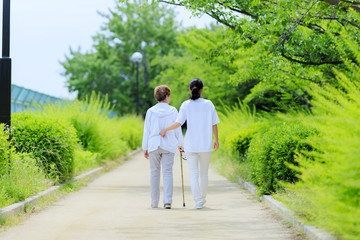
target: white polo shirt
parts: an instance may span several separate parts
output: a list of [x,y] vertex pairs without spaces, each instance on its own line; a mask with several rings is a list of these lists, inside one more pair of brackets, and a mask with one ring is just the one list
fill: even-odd
[[180,108],[179,114],[176,121],[182,125],[187,121],[187,131],[185,137],[184,152],[210,152],[213,150],[212,141],[212,134],[213,136],[212,126],[217,124],[220,122],[214,105],[210,100],[200,98],[196,100],[188,100],[183,103]]

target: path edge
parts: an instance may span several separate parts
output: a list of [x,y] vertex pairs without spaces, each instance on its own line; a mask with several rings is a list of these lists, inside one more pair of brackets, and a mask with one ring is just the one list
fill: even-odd
[[[294,212],[287,208],[284,204],[279,201],[275,199],[270,195],[262,195],[259,200],[265,203],[282,218],[289,223],[299,231],[305,234],[309,239],[314,240],[336,240],[336,238],[326,231],[315,227],[316,226],[306,225],[301,221],[296,218]],[[238,177],[238,183],[248,190],[252,195],[259,197],[257,189],[255,185],[242,179],[242,178]]]
[[[45,190],[40,192],[33,196],[28,197],[28,198],[23,201],[15,203],[6,207],[1,208],[0,211],[0,219],[3,219],[8,217],[17,215],[23,212],[24,212],[25,208],[31,206],[35,206],[38,202],[41,199],[45,197],[53,195],[59,189],[68,183],[77,181],[88,177],[92,180],[96,177],[98,173],[105,169],[103,168],[105,167],[98,167],[71,179],[68,182],[61,184],[53,186]],[[141,151],[141,149],[140,148],[133,151],[122,157],[120,158],[123,159],[128,158],[128,157],[132,156]]]

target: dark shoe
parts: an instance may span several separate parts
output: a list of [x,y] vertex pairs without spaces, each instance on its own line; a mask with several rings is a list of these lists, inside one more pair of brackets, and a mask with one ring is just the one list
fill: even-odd
[[171,209],[171,204],[169,203],[165,203],[164,206],[165,209]]

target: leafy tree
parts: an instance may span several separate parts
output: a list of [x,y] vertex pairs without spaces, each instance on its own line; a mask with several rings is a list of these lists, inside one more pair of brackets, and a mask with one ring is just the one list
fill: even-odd
[[335,85],[333,69],[343,70],[345,61],[354,61],[355,57],[348,47],[341,44],[344,35],[340,33],[345,29],[348,38],[359,44],[360,16],[360,1],[324,1],[316,0],[310,1],[294,0],[271,1],[255,0],[170,0],[161,2],[183,6],[192,10],[196,14],[207,14],[228,28],[226,40],[225,39],[199,56],[213,66],[221,67],[230,74],[229,82],[238,85],[256,79],[257,83],[245,100],[249,103],[264,109],[272,108],[279,109],[302,105],[306,107],[310,107],[309,98],[306,89],[312,82],[322,86],[325,82]]
[[[215,54],[211,51],[217,48],[225,41],[227,41],[227,31],[224,27],[217,25],[213,25],[206,29],[200,29],[192,28],[188,29],[178,36],[177,39],[181,54],[176,55],[172,53],[164,57],[159,57],[154,60],[154,64],[159,64],[164,70],[157,76],[157,80],[154,84],[164,83],[168,85],[172,90],[172,104],[179,107],[184,100],[188,99],[189,95],[188,87],[189,81],[193,78],[198,77],[204,81],[204,97],[212,100],[217,105],[232,105],[240,99],[244,99],[249,93],[249,90],[257,83],[256,79],[243,84],[229,84],[230,77],[233,70],[231,65],[222,64],[225,58],[224,56],[211,56]],[[229,53],[233,50],[229,49]]]
[[108,95],[110,100],[114,105],[114,109],[123,114],[135,111],[136,94],[135,81],[136,66],[130,59],[131,55],[137,51],[142,53],[143,59],[140,65],[140,94],[141,112],[143,113],[153,102],[152,92],[149,88],[150,82],[156,77],[160,70],[159,66],[150,64],[156,56],[166,55],[177,46],[176,38],[179,25],[175,20],[175,13],[165,5],[160,5],[157,3],[149,3],[145,0],[136,0],[131,2],[127,1],[125,3],[117,2],[116,7],[107,14],[102,14],[103,17],[107,19],[100,32],[93,37],[94,43],[92,49],[84,53],[80,49],[75,51],[70,48],[70,53],[62,64],[65,70],[63,74],[67,77],[69,92],[78,91],[78,99],[83,99],[93,91],[99,92],[102,95]]

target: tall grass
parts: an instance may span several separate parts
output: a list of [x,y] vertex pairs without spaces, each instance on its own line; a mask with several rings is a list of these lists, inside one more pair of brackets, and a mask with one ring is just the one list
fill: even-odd
[[25,199],[30,196],[50,186],[51,182],[46,176],[43,170],[36,164],[36,160],[30,154],[14,154],[14,152],[11,156],[11,164],[8,172],[0,177],[0,207],[3,207]]

